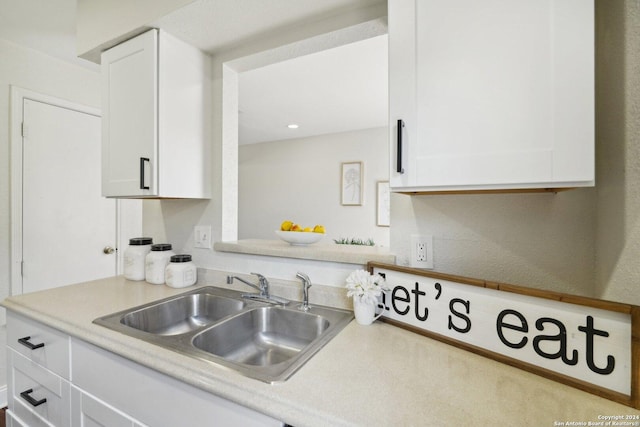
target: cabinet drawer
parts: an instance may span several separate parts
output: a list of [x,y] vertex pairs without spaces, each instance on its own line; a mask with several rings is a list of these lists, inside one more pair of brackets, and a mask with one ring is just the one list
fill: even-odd
[[69,380],[69,337],[63,333],[30,319],[16,314],[9,311],[7,315],[7,345],[21,355],[64,378]]
[[5,418],[6,426],[9,427],[27,427],[24,423],[15,416],[12,411],[8,410],[7,409]]
[[142,424],[138,423],[126,415],[98,399],[88,394],[77,388],[72,386],[71,391],[71,406],[72,420],[71,427],[143,427]]
[[9,405],[15,415],[29,425],[49,425],[47,422],[56,426],[68,426],[70,419],[70,384],[65,380],[32,361],[12,350],[8,350],[9,364]]

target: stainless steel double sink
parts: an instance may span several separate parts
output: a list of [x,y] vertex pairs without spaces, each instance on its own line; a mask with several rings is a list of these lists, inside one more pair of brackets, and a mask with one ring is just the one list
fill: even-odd
[[237,371],[246,376],[270,383],[284,381],[303,365],[353,319],[353,312],[314,305],[307,312],[299,310],[296,303],[283,306],[244,299],[241,292],[209,286],[98,318],[94,323],[195,358],[211,361]]

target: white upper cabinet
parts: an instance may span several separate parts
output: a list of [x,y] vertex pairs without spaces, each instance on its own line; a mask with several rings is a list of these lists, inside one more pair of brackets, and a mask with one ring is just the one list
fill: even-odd
[[209,198],[211,189],[210,164],[210,89],[210,58],[197,49],[161,31],[153,29],[102,53],[103,104],[102,129],[102,194],[107,197]]
[[389,0],[390,122],[390,183],[393,191],[420,192],[531,189],[545,189],[594,185],[594,6],[591,0]]

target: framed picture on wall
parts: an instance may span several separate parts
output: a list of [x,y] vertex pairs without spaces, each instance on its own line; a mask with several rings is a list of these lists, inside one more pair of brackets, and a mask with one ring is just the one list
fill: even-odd
[[358,206],[362,205],[363,193],[363,162],[343,162],[341,165],[341,204],[347,206]]
[[389,181],[377,181],[377,226],[390,226],[390,198]]

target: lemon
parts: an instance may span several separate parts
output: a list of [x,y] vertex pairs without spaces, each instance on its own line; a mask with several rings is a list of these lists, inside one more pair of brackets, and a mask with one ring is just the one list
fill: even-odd
[[318,233],[324,234],[325,232],[325,227],[322,225],[317,225],[313,228],[313,232]]
[[282,222],[281,226],[281,230],[284,231],[290,231],[293,225],[292,221],[286,220]]
[[306,227],[302,230],[305,232],[311,232],[314,230],[310,227]]

